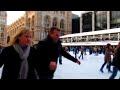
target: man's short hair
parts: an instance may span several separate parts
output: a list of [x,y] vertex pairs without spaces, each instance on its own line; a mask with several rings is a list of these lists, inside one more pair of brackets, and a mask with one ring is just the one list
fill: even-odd
[[61,31],[59,28],[55,27],[51,27],[50,32],[51,33],[55,32],[54,31],[54,30]]

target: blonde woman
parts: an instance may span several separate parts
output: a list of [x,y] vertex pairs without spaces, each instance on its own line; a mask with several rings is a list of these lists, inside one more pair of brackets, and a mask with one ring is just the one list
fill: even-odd
[[32,38],[32,32],[28,29],[30,28],[24,27],[20,27],[22,28],[18,29],[16,35],[14,36],[13,37],[8,44],[8,47],[5,47],[0,55],[0,67],[2,67],[4,65],[2,73],[1,79],[36,79],[36,76],[34,71],[35,67],[35,50],[34,48],[30,46]]

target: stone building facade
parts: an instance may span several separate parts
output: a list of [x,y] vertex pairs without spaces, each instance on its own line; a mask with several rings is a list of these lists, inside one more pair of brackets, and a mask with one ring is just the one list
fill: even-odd
[[33,31],[33,40],[32,44],[35,44],[39,42],[37,41],[44,39],[48,33],[50,28],[53,26],[57,27],[61,29],[61,35],[70,34],[71,34],[72,30],[72,12],[70,11],[26,11],[24,15],[13,23],[5,28],[6,36],[4,45],[6,45],[9,41],[12,36],[18,31],[16,30],[22,26],[26,26],[30,27],[30,30]]
[[7,23],[7,15],[6,11],[0,11],[0,44],[1,46],[3,42],[4,44],[4,28],[6,27]]

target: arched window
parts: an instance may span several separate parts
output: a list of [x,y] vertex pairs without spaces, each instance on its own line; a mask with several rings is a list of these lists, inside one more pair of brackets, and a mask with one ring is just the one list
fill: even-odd
[[1,33],[1,37],[4,37],[4,33]]
[[64,22],[63,18],[60,22],[60,28],[63,29],[64,29]]
[[30,18],[28,18],[28,26],[30,29]]
[[57,27],[57,18],[55,18],[57,17],[53,18],[53,26],[56,27]]
[[49,26],[50,28],[50,17],[49,16],[45,16],[44,21],[44,26],[48,28]]
[[7,36],[7,44],[10,40],[10,36]]
[[36,17],[32,16],[32,21],[31,24],[33,28],[34,26],[34,18]]

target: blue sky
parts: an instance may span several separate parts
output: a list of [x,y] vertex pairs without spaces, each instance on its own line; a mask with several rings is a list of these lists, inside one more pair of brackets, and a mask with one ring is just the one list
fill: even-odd
[[[7,11],[7,25],[10,25],[11,24],[19,18],[24,15],[25,12],[23,11]],[[86,12],[84,11],[73,11],[71,12],[80,16],[82,12]]]

